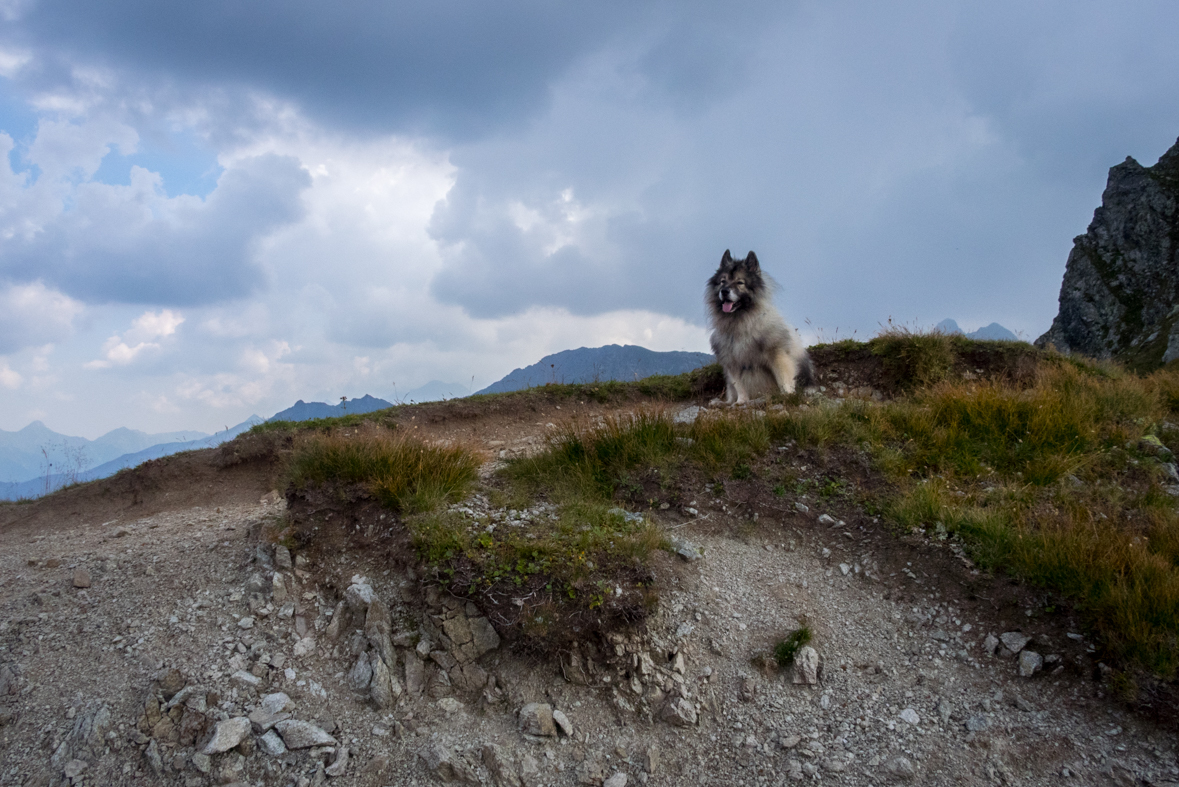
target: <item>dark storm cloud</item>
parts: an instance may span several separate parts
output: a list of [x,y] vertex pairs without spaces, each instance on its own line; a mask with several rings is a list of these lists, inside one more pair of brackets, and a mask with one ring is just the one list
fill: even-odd
[[[11,29],[9,40],[65,62],[101,65],[134,72],[149,80],[162,77],[188,84],[261,89],[295,101],[325,122],[374,128],[415,128],[477,136],[490,126],[530,113],[546,101],[548,80],[566,65],[647,13],[631,2],[565,3],[542,0],[490,3],[445,0],[427,3],[293,1],[274,3],[245,3],[235,0],[194,3],[161,3],[148,0],[115,0],[98,4],[81,0],[43,0],[34,4]],[[46,79],[61,79],[46,58]]]
[[[304,215],[300,192],[310,184],[310,178],[294,158],[268,154],[245,160],[226,171],[206,201],[191,197],[168,201],[145,170],[130,187],[113,187],[97,183],[83,184],[74,192],[72,204],[35,235],[11,237],[0,246],[0,276],[13,280],[38,279],[83,302],[114,302],[165,305],[194,305],[247,296],[264,283],[264,273],[255,260],[255,242],[271,231]],[[129,198],[128,188],[138,192]]]
[[[522,127],[550,102],[552,84],[573,64],[613,44],[639,46],[633,66],[673,101],[692,101],[725,92],[737,83],[751,59],[740,34],[793,4],[756,3],[728,9],[708,2],[630,2],[615,0],[587,3],[528,0],[492,3],[457,0],[398,4],[376,0],[257,2],[158,3],[147,0],[113,0],[99,4],[75,0],[33,0],[1,39],[35,53],[36,61],[20,75],[26,86],[43,88],[75,83],[78,65],[103,67],[134,76],[122,90],[163,102],[205,91],[202,100],[246,117],[250,110],[238,92],[263,91],[295,103],[322,124],[359,130],[424,134],[450,140],[478,138],[498,129]],[[134,114],[142,102],[126,101],[121,110]]]
[[[566,96],[526,137],[464,146],[451,158],[459,167],[455,188],[437,211],[431,231],[442,247],[445,267],[434,283],[434,295],[478,315],[502,315],[545,303],[584,313],[613,308],[650,308],[700,322],[699,286],[726,246],[741,254],[754,248],[784,286],[779,299],[795,320],[872,329],[888,317],[934,323],[949,314],[1004,320],[1014,329],[1042,330],[1050,320],[1071,238],[1083,231],[1100,199],[1107,169],[1130,153],[1150,164],[1179,134],[1179,52],[1162,31],[1179,28],[1179,5],[1147,2],[1133,15],[1123,7],[988,5],[834,3],[735,26],[732,43],[698,44],[708,56],[674,62],[692,47],[668,50],[658,42],[629,63],[622,57],[599,83],[568,78],[558,92]],[[586,220],[567,244],[523,226],[508,207],[517,202],[559,226],[546,212],[565,187],[586,205],[610,208]],[[654,90],[694,99],[662,103],[650,99]],[[643,86],[628,92],[630,74],[638,75]]]

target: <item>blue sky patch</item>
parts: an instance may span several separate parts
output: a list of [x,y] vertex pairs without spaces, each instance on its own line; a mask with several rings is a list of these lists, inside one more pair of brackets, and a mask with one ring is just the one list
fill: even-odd
[[129,185],[131,166],[138,166],[161,175],[165,192],[171,198],[184,194],[205,198],[214,190],[223,169],[217,161],[215,153],[201,145],[195,137],[188,133],[169,137],[164,144],[156,144],[146,139],[141,139],[137,153],[123,156],[115,146],[107,153],[92,180],[110,185]]

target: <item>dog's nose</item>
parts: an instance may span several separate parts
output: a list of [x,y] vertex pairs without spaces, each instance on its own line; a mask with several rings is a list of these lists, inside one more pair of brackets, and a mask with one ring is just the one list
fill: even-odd
[[722,298],[727,298],[730,292],[731,291],[727,288],[723,288],[720,290],[720,294]]

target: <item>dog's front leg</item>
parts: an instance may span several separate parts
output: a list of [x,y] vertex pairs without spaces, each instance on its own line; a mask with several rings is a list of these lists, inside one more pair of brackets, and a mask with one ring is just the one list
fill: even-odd
[[745,404],[749,399],[747,391],[740,376],[733,376],[731,383],[735,396],[735,402],[731,398],[728,403]]
[[736,403],[738,400],[738,391],[733,378],[731,375],[726,375],[726,392],[725,403],[730,405]]
[[796,378],[798,371],[797,363],[785,351],[779,351],[770,366],[777,385],[780,391],[785,394],[790,394],[794,392]]

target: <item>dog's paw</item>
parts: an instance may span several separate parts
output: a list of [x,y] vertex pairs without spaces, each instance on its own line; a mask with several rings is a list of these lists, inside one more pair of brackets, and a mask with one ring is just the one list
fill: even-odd
[[709,402],[709,406],[714,407],[723,405],[728,403],[718,397],[713,399]]

